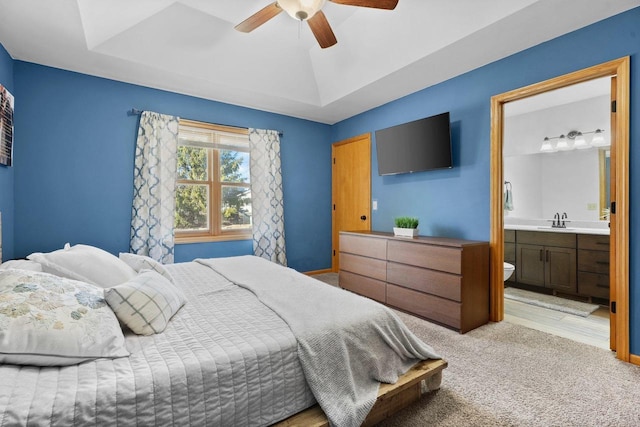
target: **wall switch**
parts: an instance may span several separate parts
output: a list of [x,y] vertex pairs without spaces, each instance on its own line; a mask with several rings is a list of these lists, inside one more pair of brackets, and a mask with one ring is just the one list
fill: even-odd
[[597,203],[588,203],[587,206],[587,210],[590,211],[596,211],[597,209]]
[[377,211],[378,207],[378,203],[377,199],[373,199],[372,202],[372,209],[373,211]]

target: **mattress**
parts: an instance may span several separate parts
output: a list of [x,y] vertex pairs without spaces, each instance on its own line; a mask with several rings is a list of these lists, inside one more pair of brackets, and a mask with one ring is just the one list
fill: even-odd
[[102,359],[73,366],[40,368],[28,366],[0,365],[0,426],[31,425],[135,425],[262,426],[277,422],[314,404],[315,400],[306,382],[297,353],[296,339],[285,322],[257,299],[253,293],[230,282],[208,267],[195,263],[181,263],[166,266],[189,301],[177,314],[163,333],[150,336],[140,336],[130,333],[125,334],[127,348],[131,353],[130,357],[110,360]]

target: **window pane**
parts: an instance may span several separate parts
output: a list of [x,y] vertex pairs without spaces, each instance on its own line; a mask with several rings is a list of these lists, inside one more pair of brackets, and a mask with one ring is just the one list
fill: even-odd
[[204,185],[179,184],[176,189],[176,198],[175,227],[176,231],[207,231],[209,228],[209,187]]
[[245,152],[229,150],[220,150],[220,178],[221,182],[227,182],[248,183],[250,182],[249,171],[249,153]]
[[223,230],[245,230],[251,228],[251,196],[250,189],[245,187],[229,186],[222,186],[222,193],[221,216]]
[[177,155],[177,179],[204,181],[208,180],[208,162],[207,149],[203,148],[179,145]]

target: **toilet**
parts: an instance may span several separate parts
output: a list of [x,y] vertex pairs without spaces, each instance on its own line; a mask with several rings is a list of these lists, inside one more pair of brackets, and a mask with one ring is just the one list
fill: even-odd
[[504,262],[504,281],[507,281],[511,276],[515,270],[515,269],[514,265],[510,264],[511,263]]

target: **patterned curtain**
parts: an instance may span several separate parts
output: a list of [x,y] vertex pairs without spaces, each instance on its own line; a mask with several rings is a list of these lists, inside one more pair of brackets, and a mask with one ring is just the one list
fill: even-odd
[[253,229],[253,244],[254,254],[285,266],[286,262],[283,195],[280,156],[280,142],[278,132],[271,130],[262,130],[249,128],[250,152],[250,171]]
[[179,118],[146,111],[141,116],[136,147],[134,173],[134,194],[132,210],[131,235],[130,249],[132,253],[148,256],[162,263],[174,263],[174,222],[178,129]]

